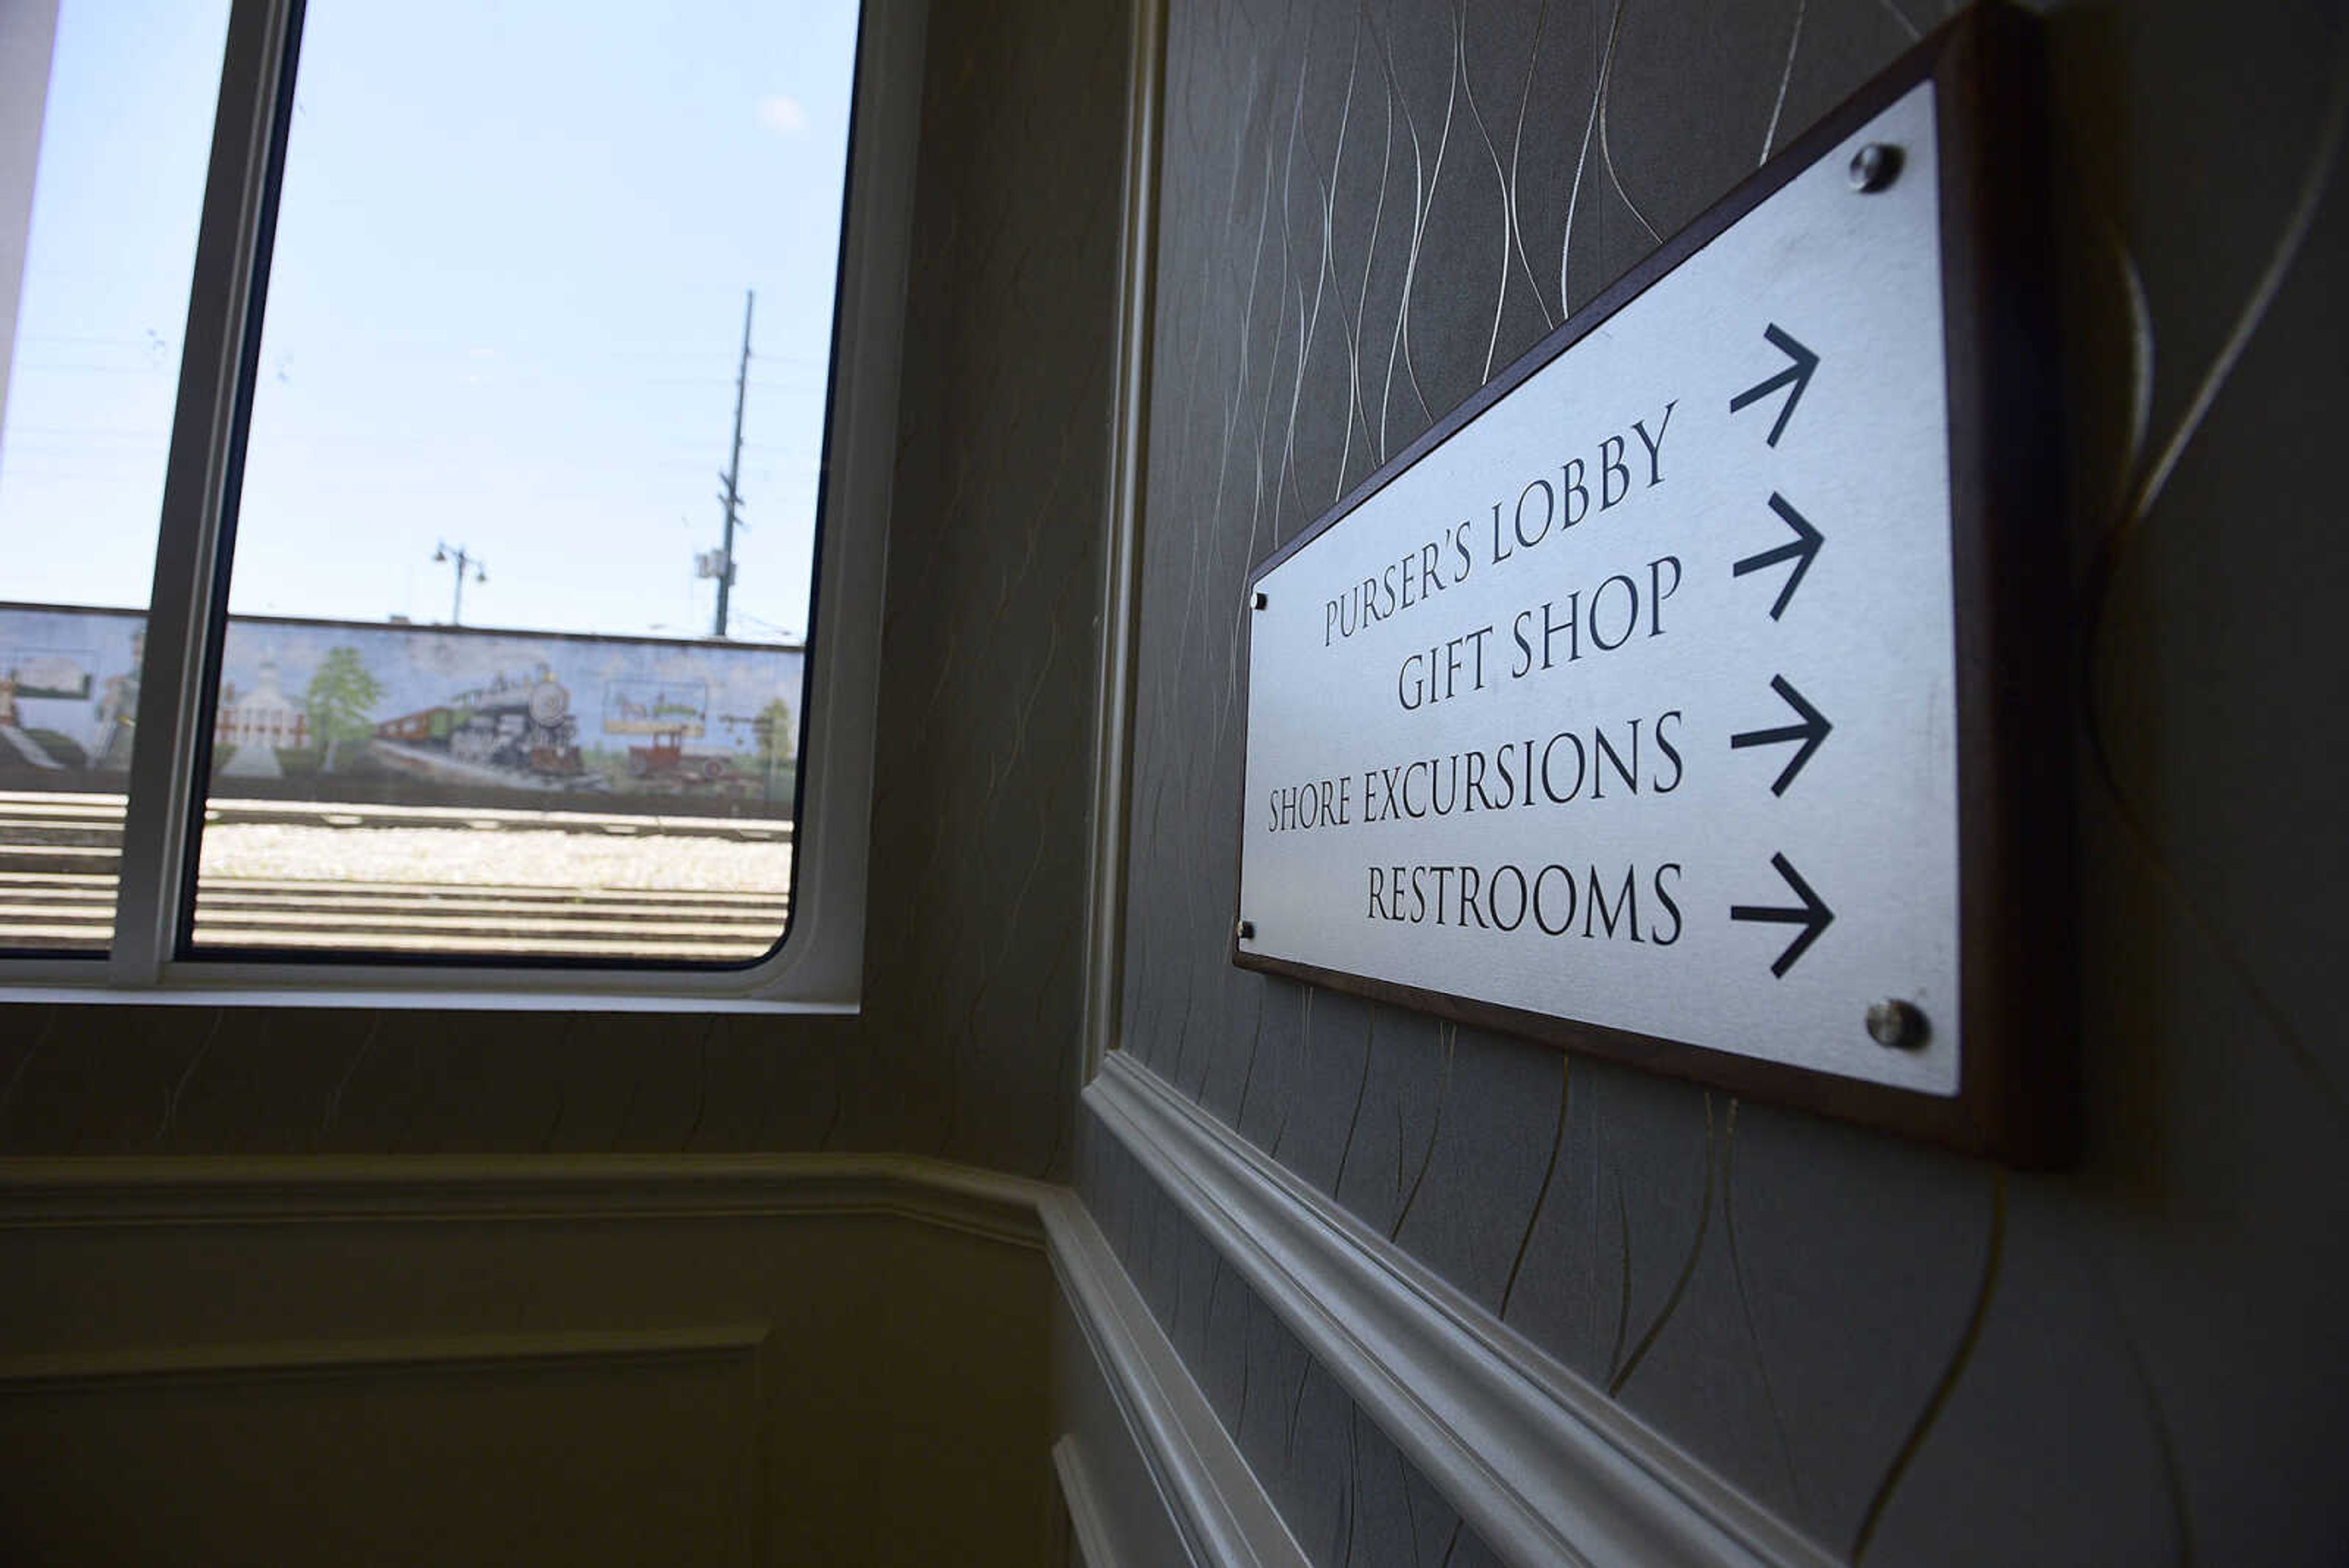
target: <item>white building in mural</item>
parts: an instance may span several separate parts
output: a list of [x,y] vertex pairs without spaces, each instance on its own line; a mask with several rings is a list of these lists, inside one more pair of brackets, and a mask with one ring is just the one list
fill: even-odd
[[254,763],[261,763],[264,772],[275,774],[275,750],[304,747],[308,742],[308,720],[305,711],[284,695],[279,683],[279,668],[274,659],[262,662],[254,687],[247,693],[224,692],[216,724],[215,745],[221,748],[236,747],[241,754],[230,759],[226,772],[249,773]]

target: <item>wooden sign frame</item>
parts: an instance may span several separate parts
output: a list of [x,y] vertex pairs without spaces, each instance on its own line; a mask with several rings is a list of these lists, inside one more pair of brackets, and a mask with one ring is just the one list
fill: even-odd
[[[1921,82],[1933,82],[1936,95],[1956,639],[1960,992],[1965,1028],[1957,1093],[1940,1096],[1245,950],[1236,907],[1229,953],[1233,963],[2014,1162],[2045,1166],[2068,1159],[2075,1135],[2076,1015],[2071,850],[2072,685],[2067,652],[2061,440],[2044,83],[2035,21],[2006,5],[1978,5],[1936,31],[1381,468],[1249,574],[1248,588],[1635,299]],[[1238,672],[1245,702],[1250,655],[1244,649]]]

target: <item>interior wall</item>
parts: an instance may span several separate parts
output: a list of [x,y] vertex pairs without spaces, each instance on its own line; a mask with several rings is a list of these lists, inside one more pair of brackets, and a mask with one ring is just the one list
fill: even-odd
[[[2319,982],[2337,960],[2349,840],[2333,823],[2336,709],[2349,665],[2330,619],[2349,581],[2323,453],[2349,399],[2339,277],[2349,275],[2349,218],[2335,177],[2349,94],[2349,20],[2337,5],[2049,5],[2044,32],[2054,83],[2076,493],[2047,497],[2045,547],[2072,562],[2077,666],[2044,672],[2075,691],[2082,1014],[2046,1022],[2045,1047],[2080,1055],[2085,1152],[2071,1170],[2033,1175],[1234,968],[1228,961],[1243,734],[1237,671],[1247,574],[1341,494],[1941,19],[1937,1],[1171,0],[1138,647],[1123,1048],[1833,1553],[1882,1562],[2333,1562],[2349,1530],[2336,1470],[2349,1420],[2349,1197],[2331,1154],[2349,1121],[2349,1057]],[[1257,1325],[1214,1249],[1090,1126],[1080,1185],[1245,1449],[1278,1468],[1305,1550],[1325,1564],[1352,1560],[1332,1521],[1391,1516],[1415,1485],[1405,1469],[1361,1463],[1362,1435],[1341,1408],[1307,1421],[1318,1380],[1293,1342]],[[1278,1438],[1251,1438],[1268,1389],[1290,1406]],[[1441,1561],[1415,1532],[1404,1561]]]
[[880,695],[864,1012],[860,1019],[0,1004],[0,1155],[480,1153],[890,1149],[1039,1176],[1065,1169],[1073,1086],[1066,1050],[1077,1024],[1092,680],[1105,468],[1124,98],[1125,25],[1121,7],[1016,4],[931,7]]
[[962,1194],[917,1181],[795,1175],[781,1162],[475,1163],[385,1161],[335,1170],[247,1160],[191,1177],[186,1161],[80,1162],[91,1173],[8,1180],[0,1220],[0,1557],[14,1564],[181,1562],[1034,1564],[1045,1558],[1051,1495],[1046,1391],[1050,1282],[1030,1194]]
[[1069,1528],[1070,1568],[1199,1568],[1148,1456],[1148,1438],[1130,1418],[1064,1278],[1056,1272],[1057,1290],[1051,1311],[1051,1417],[1055,1437],[1054,1463]]
[[[1134,1286],[1309,1562],[1355,1568],[1498,1568],[1501,1560],[1422,1470],[1408,1459],[1115,1137],[1089,1117],[1080,1127],[1075,1180],[1090,1214],[1119,1257]],[[1078,1383],[1056,1355],[1056,1375],[1063,1389]]]

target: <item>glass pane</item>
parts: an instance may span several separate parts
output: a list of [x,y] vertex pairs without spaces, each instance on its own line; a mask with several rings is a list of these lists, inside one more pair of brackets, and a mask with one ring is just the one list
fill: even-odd
[[391,6],[313,0],[307,10],[242,495],[193,929],[197,947],[436,957],[740,963],[768,951],[786,925],[803,663],[856,27],[854,5],[719,0],[687,5],[436,3]]
[[119,847],[165,468],[228,9],[224,0],[16,0],[0,5],[0,949],[103,954],[111,940]]

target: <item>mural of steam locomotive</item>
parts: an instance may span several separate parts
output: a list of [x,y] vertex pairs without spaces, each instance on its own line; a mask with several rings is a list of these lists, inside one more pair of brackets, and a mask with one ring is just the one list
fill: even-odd
[[[788,810],[792,798],[804,649],[788,645],[231,616],[222,659],[212,763],[219,784],[257,797],[440,805],[518,804],[504,792],[531,794],[544,810],[657,799],[662,811],[732,815]],[[61,776],[118,774],[127,770],[145,617],[132,610],[0,602],[0,785],[50,789]]]
[[517,680],[500,673],[485,687],[455,694],[448,701],[379,723],[375,731],[378,740],[442,754],[451,761],[543,784],[559,784],[585,774],[569,689],[543,663]]

